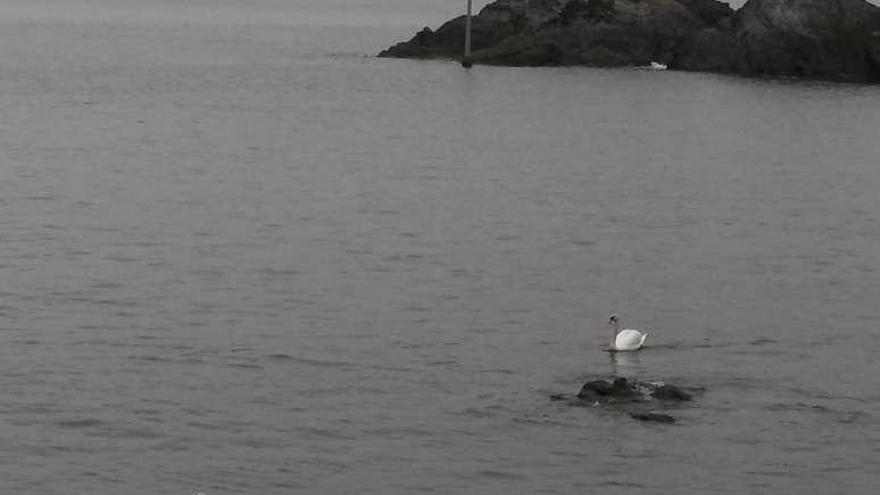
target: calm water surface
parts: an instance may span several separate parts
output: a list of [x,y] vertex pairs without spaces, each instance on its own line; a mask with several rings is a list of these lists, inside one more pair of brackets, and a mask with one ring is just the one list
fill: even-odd
[[[874,493],[880,456],[880,223],[880,88],[851,85],[748,80],[711,75],[630,70],[462,68],[450,63],[374,59],[377,50],[456,13],[457,2],[265,0],[233,2],[7,0],[0,3],[0,384],[0,487],[4,493],[89,494],[376,493]],[[675,426],[642,424],[607,410],[573,408],[547,400],[552,393],[575,393],[584,380],[615,375],[671,382],[704,390],[691,407],[675,412]],[[650,333],[648,349],[614,362],[601,350],[607,339],[604,321],[611,311]]]

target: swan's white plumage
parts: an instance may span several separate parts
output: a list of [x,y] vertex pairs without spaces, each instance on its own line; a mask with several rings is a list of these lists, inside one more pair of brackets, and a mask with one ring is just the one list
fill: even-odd
[[634,329],[624,329],[617,334],[614,344],[614,350],[622,351],[637,350],[642,347],[647,336],[647,334]]
[[641,349],[644,344],[647,334],[637,330],[629,329],[620,330],[620,318],[615,314],[610,317],[608,322],[612,328],[610,347],[610,351],[635,351]]

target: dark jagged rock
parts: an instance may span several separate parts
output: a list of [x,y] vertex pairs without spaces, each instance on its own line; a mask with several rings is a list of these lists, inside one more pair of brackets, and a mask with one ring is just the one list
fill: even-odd
[[672,69],[680,70],[731,73],[736,71],[737,50],[729,30],[716,27],[712,27],[699,30],[691,34],[678,48],[676,55],[669,65]]
[[674,385],[668,384],[659,385],[655,382],[643,382],[618,377],[611,381],[598,379],[586,382],[576,396],[572,396],[565,394],[554,394],[550,396],[550,400],[556,402],[563,402],[576,407],[599,407],[609,410],[627,413],[634,418],[644,421],[673,422],[674,418],[664,413],[650,411],[646,408],[654,408],[658,407],[664,409],[684,407],[679,403],[693,400],[691,394]]
[[617,402],[624,401],[633,402],[640,401],[642,397],[640,392],[624,378],[616,378],[613,382],[609,382],[602,380],[598,380],[587,382],[582,388],[577,397],[582,400],[604,402]]
[[656,399],[674,401],[691,401],[693,396],[673,385],[665,384],[656,388],[651,394]]
[[[497,0],[484,8],[473,20],[473,63],[506,65],[545,65],[642,66],[654,61],[668,64],[670,69],[739,73],[743,75],[801,76],[814,78],[880,82],[880,9],[864,0],[750,0],[735,14],[728,4],[714,0]],[[398,44],[379,54],[385,57],[439,58],[459,58],[463,50],[465,18],[461,16],[448,22],[435,31],[425,28],[409,41]]]
[[764,0],[748,2],[736,16],[734,30],[740,52],[737,64],[741,72],[757,74],[852,78],[878,67],[869,68],[869,44],[874,31],[880,29],[879,9],[861,0],[799,0],[795,3],[790,0]]
[[650,412],[635,412],[630,414],[631,417],[638,420],[647,422],[674,423],[675,421],[674,417],[664,413]]
[[594,395],[602,397],[609,396],[613,390],[613,384],[602,380],[597,380],[595,381],[591,381],[584,384],[581,390],[578,394],[578,398],[586,399]]
[[[493,46],[507,38],[527,31],[534,30],[555,16],[565,0],[499,0],[484,7],[472,20],[472,49],[476,52]],[[425,27],[409,41],[399,43],[380,53],[379,57],[414,58],[458,58],[463,54],[466,17],[460,16],[447,22],[435,31]]]
[[670,67],[683,69],[733,72],[751,76],[789,76],[825,79],[880,82],[880,59],[876,54],[877,39],[880,35],[880,9],[862,0],[750,0],[730,20],[729,25],[724,24],[713,30],[701,30],[687,39]]
[[[707,27],[721,17],[729,17],[733,12],[728,5],[714,0],[498,0],[488,5],[473,18],[472,43],[472,60],[477,63],[520,66],[543,65],[647,65],[652,61],[666,61],[672,58],[674,46],[695,29]],[[465,17],[461,16],[446,23],[435,32],[426,27],[409,41],[395,45],[378,55],[384,57],[425,58],[458,58],[462,55],[465,24]]]

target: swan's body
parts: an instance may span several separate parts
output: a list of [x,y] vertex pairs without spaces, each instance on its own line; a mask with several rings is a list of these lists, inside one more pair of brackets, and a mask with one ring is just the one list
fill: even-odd
[[621,351],[633,351],[638,350],[642,347],[647,336],[647,334],[634,329],[624,329],[617,334],[612,346],[612,350]]
[[648,334],[632,329],[628,329],[620,330],[620,321],[618,315],[612,315],[608,322],[612,330],[609,351],[636,351],[642,348]]

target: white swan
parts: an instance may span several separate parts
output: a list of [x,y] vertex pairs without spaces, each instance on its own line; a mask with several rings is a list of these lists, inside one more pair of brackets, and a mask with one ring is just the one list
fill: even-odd
[[620,320],[618,314],[612,314],[607,322],[611,328],[610,344],[609,351],[615,352],[618,351],[636,351],[642,348],[648,334],[637,330],[629,329],[620,330]]

